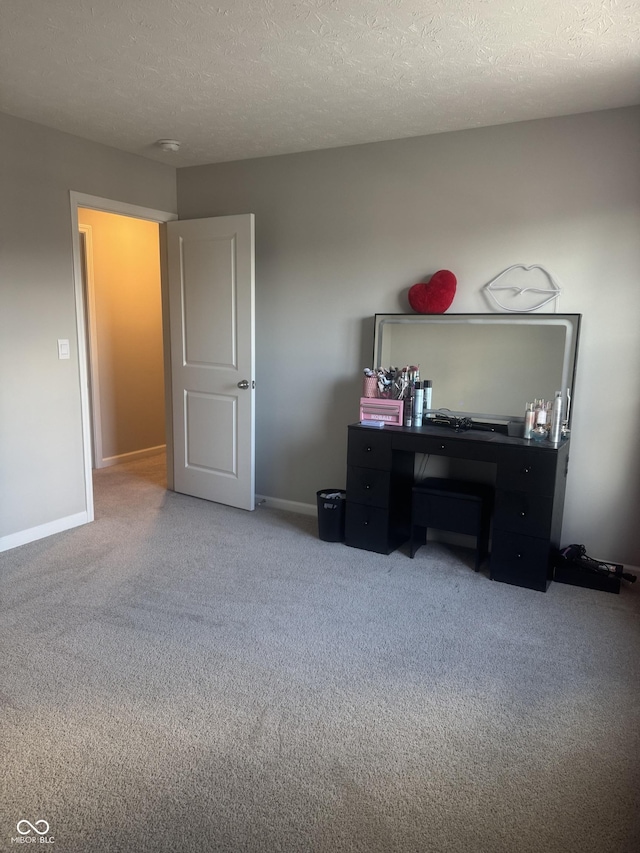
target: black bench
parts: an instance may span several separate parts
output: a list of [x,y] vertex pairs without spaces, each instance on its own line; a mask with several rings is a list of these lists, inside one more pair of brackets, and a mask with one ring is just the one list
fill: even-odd
[[412,490],[412,501],[410,555],[413,559],[417,550],[426,543],[428,528],[443,530],[450,532],[477,536],[475,571],[478,571],[483,561],[488,555],[491,517],[493,502],[493,488],[483,484],[438,478],[427,478],[414,486]]

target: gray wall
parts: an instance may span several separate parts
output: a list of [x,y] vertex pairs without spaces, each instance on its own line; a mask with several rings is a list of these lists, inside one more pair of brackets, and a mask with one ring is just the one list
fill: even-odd
[[[513,262],[545,264],[564,286],[559,311],[584,315],[574,405],[574,427],[563,541],[586,543],[591,554],[640,565],[638,524],[640,449],[636,426],[639,420],[640,212],[640,109],[632,108],[399,141],[182,170],[178,172],[179,211],[182,218],[250,212],[256,213],[257,259],[257,491],[271,497],[314,504],[316,489],[345,484],[346,424],[357,418],[362,368],[371,362],[373,314],[408,310],[406,291],[412,283],[440,268],[453,269],[460,283],[451,311],[490,311],[480,289],[494,275]],[[174,169],[0,114],[0,476],[0,539],[85,510],[69,196],[71,190],[168,211],[176,210]],[[72,360],[57,361],[56,339],[72,340]]]
[[564,290],[557,310],[584,315],[574,402],[573,436],[563,541],[585,543],[593,555],[640,565],[640,540],[637,521],[640,458],[638,373],[640,342],[637,326],[640,315],[640,197],[639,174],[640,108],[630,108],[398,141],[178,170],[178,210],[181,218],[253,212],[256,216],[257,323],[257,492],[271,497],[314,504],[316,489],[345,485],[346,424],[357,419],[362,369],[371,362],[373,314],[409,310],[405,292],[411,284],[444,267],[458,276],[458,289],[451,312],[493,311],[480,292],[484,284],[511,263],[543,264],[555,274]]
[[[72,257],[72,233],[69,190],[85,193],[170,212],[176,210],[175,169],[0,114],[0,317],[0,539],[86,511],[81,428],[80,393]],[[57,355],[57,338],[68,338],[71,342],[71,360],[59,361]]]

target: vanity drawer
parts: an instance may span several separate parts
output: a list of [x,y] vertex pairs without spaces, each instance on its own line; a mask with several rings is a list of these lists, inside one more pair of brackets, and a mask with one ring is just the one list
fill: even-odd
[[345,544],[349,546],[380,553],[387,554],[394,549],[395,545],[391,545],[389,539],[389,515],[387,509],[352,502],[347,499],[345,519]]
[[523,452],[506,455],[498,468],[496,483],[497,488],[504,491],[525,492],[542,495],[553,495],[554,491],[557,460],[557,455],[551,452],[524,451]]
[[387,507],[389,503],[389,491],[391,474],[389,470],[348,466],[347,471],[347,496],[349,501],[380,507]]
[[498,455],[488,442],[479,444],[468,439],[468,435],[464,433],[458,434],[453,431],[440,430],[438,435],[430,434],[431,427],[423,427],[420,432],[393,434],[393,450],[401,450],[414,453],[431,454],[444,457],[452,457],[460,459],[479,460],[490,462],[497,461]]
[[350,429],[348,443],[348,465],[367,468],[390,469],[392,460],[391,435],[366,429],[360,430]]
[[494,530],[490,561],[490,579],[517,585],[540,591],[546,591],[551,579],[549,564],[550,547],[549,540]]
[[553,513],[553,501],[552,497],[536,495],[529,492],[511,492],[498,490],[496,494],[494,514],[494,528],[530,536],[548,538],[550,533]]

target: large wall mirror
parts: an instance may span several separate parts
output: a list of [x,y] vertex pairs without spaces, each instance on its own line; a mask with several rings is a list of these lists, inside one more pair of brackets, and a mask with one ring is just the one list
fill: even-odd
[[379,314],[375,316],[374,345],[374,366],[387,368],[391,366],[419,365],[421,380],[432,380],[432,409],[448,409],[454,413],[491,421],[523,421],[526,404],[537,398],[552,400],[556,391],[561,391],[566,400],[567,389],[574,387],[580,320],[579,314],[445,314],[441,315]]

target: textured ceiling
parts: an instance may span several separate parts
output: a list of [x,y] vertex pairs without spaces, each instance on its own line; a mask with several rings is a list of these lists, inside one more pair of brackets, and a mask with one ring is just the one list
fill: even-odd
[[[325,148],[630,105],[640,103],[640,2],[633,0],[237,0],[0,0],[0,111],[148,157],[182,166]],[[153,143],[162,137],[177,138],[183,143],[178,154],[162,153]]]

